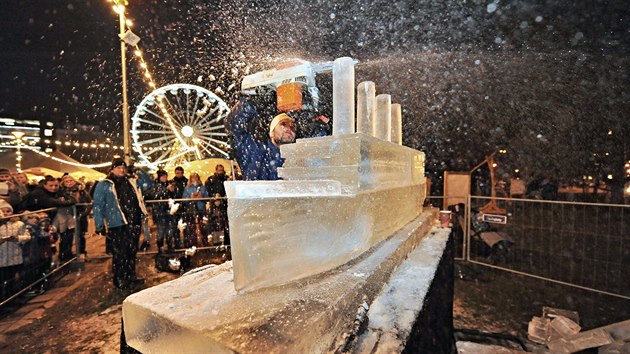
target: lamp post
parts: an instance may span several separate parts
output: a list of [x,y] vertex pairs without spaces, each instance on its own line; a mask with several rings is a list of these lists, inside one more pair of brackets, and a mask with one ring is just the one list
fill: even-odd
[[[481,162],[474,167],[468,172],[471,177],[473,172],[485,164],[487,164],[489,169],[491,182],[491,200],[485,205],[479,208],[481,212],[489,214],[499,214],[503,215],[508,214],[506,210],[497,206],[496,201],[496,192],[495,188],[496,184],[495,173],[496,164],[495,162],[495,158],[497,151],[494,151]],[[499,153],[503,154],[507,153],[507,150],[498,150]]]
[[126,49],[126,44],[123,38],[125,34],[125,6],[128,2],[125,0],[113,0],[115,5],[114,10],[118,13],[119,17],[120,33],[119,32],[121,56],[122,80],[122,97],[123,101],[122,103],[123,119],[124,159],[126,164],[130,166],[131,160],[130,145],[129,130],[130,126],[127,96]]
[[22,139],[25,134],[24,132],[20,131],[12,131],[11,134],[15,137],[17,146],[17,151],[16,155],[17,165],[16,163],[17,170],[20,174],[22,172],[21,165],[22,156],[21,153],[21,145]]

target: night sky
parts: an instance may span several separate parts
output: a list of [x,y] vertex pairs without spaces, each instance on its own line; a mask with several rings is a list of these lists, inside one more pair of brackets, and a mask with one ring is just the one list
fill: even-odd
[[[393,101],[402,103],[406,145],[432,152],[441,163],[468,165],[470,161],[457,161],[461,150],[436,150],[437,145],[452,145],[433,126],[440,120],[453,133],[491,120],[498,109],[520,123],[525,116],[540,120],[529,126],[503,127],[483,143],[462,134],[459,142],[490,151],[496,146],[528,134],[538,137],[547,135],[539,121],[578,114],[568,113],[567,102],[584,103],[588,114],[605,114],[615,125],[622,114],[613,109],[628,98],[628,57],[630,45],[630,4],[626,0],[610,1],[583,0],[573,1],[483,1],[479,0],[443,1],[370,1],[366,2],[203,0],[182,1],[164,0],[131,0],[126,14],[136,23],[132,30],[142,38],[140,45],[159,86],[175,83],[191,83],[222,92],[221,96],[230,106],[235,102],[241,78],[248,73],[270,68],[288,58],[298,57],[314,61],[328,61],[345,55],[360,59],[356,81],[367,79],[377,82],[377,93],[391,93]],[[3,17],[0,21],[0,56],[3,68],[0,72],[0,117],[50,119],[59,124],[66,122],[97,123],[112,132],[113,139],[120,133],[120,58],[117,17],[107,0],[1,0]],[[130,113],[150,91],[142,79],[135,60],[129,59],[128,64]],[[588,101],[592,97],[606,97],[603,107]],[[549,122],[557,132],[565,122]],[[502,97],[510,89],[519,98]],[[549,92],[572,94],[551,98]],[[555,112],[547,118],[544,112]],[[497,106],[484,106],[488,101]]]

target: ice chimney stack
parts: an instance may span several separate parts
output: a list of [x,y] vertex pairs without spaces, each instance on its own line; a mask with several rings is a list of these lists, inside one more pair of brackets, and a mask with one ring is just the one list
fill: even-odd
[[357,132],[371,136],[375,136],[374,125],[376,110],[375,93],[375,84],[371,81],[360,82],[357,88]]
[[402,121],[401,104],[397,103],[391,105],[391,142],[395,143],[402,146]]
[[375,137],[385,141],[391,141],[391,95],[387,94],[381,94],[376,97],[376,117],[374,127],[375,133]]
[[355,96],[354,92],[355,86],[355,79],[354,62],[352,58],[348,57],[343,57],[335,60],[333,66],[333,135],[336,136],[342,134],[350,134],[355,132],[355,116],[354,108]]

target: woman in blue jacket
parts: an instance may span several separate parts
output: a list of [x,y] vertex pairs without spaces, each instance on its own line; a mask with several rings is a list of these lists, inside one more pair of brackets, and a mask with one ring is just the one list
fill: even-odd
[[[205,213],[205,205],[208,200],[202,200],[198,201],[188,201],[183,203],[184,209],[184,222],[187,223],[184,236],[184,247],[188,248],[189,247],[198,245],[197,238],[197,226],[199,226],[202,238],[206,236],[206,233],[203,229],[201,221]],[[183,199],[208,198],[208,194],[204,186],[201,182],[200,176],[196,173],[192,173],[189,177],[188,184],[185,188],[183,194]]]

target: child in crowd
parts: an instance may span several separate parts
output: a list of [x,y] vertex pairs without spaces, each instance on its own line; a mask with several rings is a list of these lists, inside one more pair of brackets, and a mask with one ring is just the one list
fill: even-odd
[[49,236],[48,242],[42,242],[40,250],[40,257],[44,260],[45,264],[43,263],[42,267],[45,267],[46,271],[48,271],[56,266],[53,263],[53,257],[56,253],[56,243],[59,237],[56,231],[56,229],[48,215],[44,213],[40,213],[40,220],[38,226],[43,232]]
[[217,243],[221,243],[221,235],[224,238],[223,243],[227,245],[230,244],[229,235],[229,226],[227,216],[227,208],[223,202],[223,198],[220,193],[216,193],[209,207],[207,219],[208,219],[208,230],[210,234],[208,238],[211,244]]
[[[54,242],[52,236],[45,228],[40,226],[42,224],[42,219],[48,219],[47,215],[43,213],[41,214],[34,213],[23,216],[23,221],[31,236],[31,240],[22,245],[23,255],[23,265],[22,279],[24,283],[31,284],[50,271],[52,258],[51,246],[51,242]],[[38,294],[44,291],[43,286],[36,289],[32,289],[31,292]]]
[[21,245],[30,240],[31,238],[30,234],[23,222],[19,220],[19,217],[11,217],[13,214],[13,209],[11,205],[4,200],[0,200],[0,292],[1,290],[0,299],[7,298],[19,290],[19,280],[20,273],[23,263],[23,257]]

